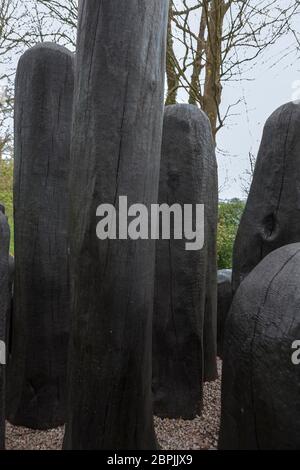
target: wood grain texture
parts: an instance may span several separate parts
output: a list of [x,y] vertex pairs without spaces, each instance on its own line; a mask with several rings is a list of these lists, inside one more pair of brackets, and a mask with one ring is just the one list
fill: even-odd
[[222,389],[222,415],[219,448],[224,449],[239,450],[256,449],[265,450],[300,449],[300,366],[292,363],[293,342],[300,339],[300,283],[300,244],[290,244],[270,253],[247,277],[241,284],[234,298],[226,325],[224,353]]
[[68,224],[68,185],[72,110],[74,81],[73,56],[67,49],[46,42],[29,50],[21,58],[18,65],[15,90],[15,161],[14,184],[15,250],[14,310],[11,333],[12,341],[8,372],[8,390],[7,397],[8,419],[14,424],[40,429],[52,428],[65,422],[66,381],[66,368],[70,319],[69,296],[67,228]]
[[99,240],[96,235],[96,208],[105,202],[117,206],[119,196],[128,196],[128,204],[142,203],[148,206],[157,203],[163,111],[166,33],[168,9],[168,0],[142,0],[112,1],[87,0],[81,2],[80,9],[76,82],[75,120],[73,132],[71,186],[75,189],[71,194],[71,267],[73,324],[70,357],[70,390],[67,425],[64,445],[65,449],[154,449],[156,445],[153,422],[151,386],[152,370],[151,363],[152,319],[155,259],[155,242],[147,240]]
[[170,204],[205,204],[205,245],[201,251],[185,251],[186,240],[161,240],[157,241],[153,347],[153,385],[155,414],[162,417],[191,419],[201,412],[202,404],[202,386],[204,380],[213,380],[217,377],[216,362],[216,312],[217,290],[216,239],[218,202],[217,167],[214,146],[209,121],[205,114],[192,105],[175,105],[166,107],[164,121],[160,181],[159,202]]
[[[7,317],[10,306],[9,277],[9,255],[10,235],[10,231],[7,219],[3,212],[0,209],[0,340],[2,343],[6,343],[6,337]],[[6,364],[0,364],[0,450],[5,449],[5,401],[6,371]]]
[[252,184],[244,213],[241,220],[234,247],[233,258],[233,290],[236,291],[240,283],[249,273],[267,254],[284,245],[300,241],[300,221],[299,198],[300,170],[300,140],[299,136],[300,120],[300,105],[291,101],[277,109],[269,118],[266,123],[257,160]]

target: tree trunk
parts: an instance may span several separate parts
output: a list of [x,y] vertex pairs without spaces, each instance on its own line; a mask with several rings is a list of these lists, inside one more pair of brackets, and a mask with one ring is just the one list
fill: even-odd
[[206,69],[203,102],[203,110],[208,116],[210,120],[214,138],[216,138],[219,112],[219,108],[221,101],[222,90],[221,79],[222,53],[222,36],[224,16],[226,12],[225,4],[224,0],[210,0],[209,5],[203,6],[206,10],[208,34],[206,54]]
[[189,103],[194,105],[199,104],[202,108],[202,97],[200,81],[200,76],[203,66],[203,55],[205,51],[206,44],[205,37],[205,33],[207,25],[206,9],[202,6],[202,11],[200,21],[199,33],[198,36],[196,53],[191,80],[190,88],[189,93]]
[[109,203],[115,206],[120,195],[128,196],[128,204],[141,203],[148,205],[157,201],[158,192],[164,89],[168,2],[164,0],[131,0],[117,2],[109,0],[86,0],[81,2],[78,43],[75,115],[72,150],[71,187],[76,189],[71,196],[71,269],[73,326],[71,338],[68,419],[64,447],[68,449],[154,449],[156,445],[153,422],[151,385],[152,375],[152,359],[151,355],[155,249],[154,240],[99,240],[96,235],[96,210],[100,204]]
[[166,66],[167,82],[168,86],[166,102],[166,105],[176,104],[177,98],[177,94],[179,86],[179,74],[176,68],[176,56],[174,51],[174,47],[172,33],[173,4],[173,0],[171,0],[169,7],[168,25],[167,34],[167,43]]
[[[201,412],[203,381],[217,378],[216,359],[216,313],[217,291],[216,242],[218,199],[217,168],[214,147],[209,120],[199,109],[192,105],[178,105],[165,108],[159,199],[159,203],[178,204],[205,204],[205,246],[199,251],[186,251],[186,240],[161,240],[157,242],[153,345],[154,366],[153,381],[155,414],[162,417],[193,419]],[[193,220],[195,223],[195,206]]]
[[73,56],[67,49],[46,42],[29,50],[21,58],[17,69],[15,104],[15,171],[14,178],[15,264],[14,311],[12,323],[12,349],[8,370],[8,388],[7,397],[8,419],[14,424],[36,429],[52,428],[65,423],[66,391],[66,369],[70,320],[69,297],[67,230],[68,208],[68,181],[74,74],[73,67]]

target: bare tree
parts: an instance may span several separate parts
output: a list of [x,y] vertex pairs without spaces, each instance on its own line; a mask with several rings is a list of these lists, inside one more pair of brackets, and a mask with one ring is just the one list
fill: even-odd
[[[167,83],[166,104],[174,104],[178,101],[187,101],[202,108],[209,116],[214,136],[224,125],[228,117],[232,115],[232,108],[241,101],[232,102],[225,110],[221,105],[224,84],[247,78],[256,65],[260,55],[282,36],[289,35],[294,38],[295,46],[299,48],[299,36],[294,27],[296,15],[300,14],[300,1],[292,0],[222,0],[170,0],[167,51]],[[76,33],[78,13],[78,0],[27,0],[23,2],[16,0],[0,0],[0,8],[10,10],[9,15],[0,15],[7,17],[5,37],[13,37],[13,41],[6,42],[11,47],[28,45],[47,40],[56,42],[74,50],[76,46]],[[17,27],[20,15],[23,21],[22,27]],[[1,52],[1,31],[0,25],[0,60]],[[15,11],[20,11],[17,19]],[[9,54],[9,48],[5,54]]]
[[[73,49],[76,47],[76,34],[78,14],[78,0],[67,0],[63,1],[51,0],[37,0],[36,3],[37,11],[44,11],[44,19],[50,26],[52,23],[52,33],[48,31],[49,35],[52,36],[54,41]],[[56,29],[53,28],[53,19]]]
[[0,0],[0,61],[1,65],[0,72],[0,159],[3,154],[8,152],[11,135],[10,128],[8,121],[11,116],[13,104],[11,88],[12,66],[12,57],[14,52],[21,47],[25,40],[26,34],[24,34],[21,26],[24,19],[24,11],[22,8],[21,1],[17,0]]
[[169,33],[167,57],[168,90],[167,97],[167,103],[175,103],[178,97],[179,90],[184,90],[190,103],[198,105],[206,112],[210,119],[214,136],[222,126],[236,103],[232,103],[221,115],[220,107],[223,87],[225,82],[238,80],[253,68],[259,56],[280,37],[291,33],[298,36],[291,28],[291,22],[293,17],[300,12],[299,2],[292,0],[287,0],[284,7],[281,0],[172,0],[169,15]]
[[247,197],[248,197],[253,178],[256,162],[256,158],[252,152],[248,152],[248,166],[241,177],[240,178],[241,188],[246,198]]
[[0,0],[0,55],[1,63],[6,62],[9,60],[11,52],[24,43],[27,34],[22,27],[22,23],[25,17],[25,11],[20,0]]
[[0,72],[0,157],[3,153],[11,154],[11,124],[13,108],[13,83],[16,64],[16,60],[21,53],[27,48],[39,42],[51,41],[68,47],[72,50],[75,50],[76,36],[76,31],[78,11],[78,0],[53,1],[45,0],[0,0],[0,61],[1,65]]

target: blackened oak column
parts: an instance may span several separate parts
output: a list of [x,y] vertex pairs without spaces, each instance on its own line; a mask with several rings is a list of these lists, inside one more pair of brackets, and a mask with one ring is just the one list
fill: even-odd
[[187,203],[193,206],[193,226],[195,227],[196,204],[204,204],[204,246],[200,249],[190,251],[186,249],[186,240],[182,239],[161,240],[157,241],[153,342],[153,374],[154,412],[160,417],[192,419],[202,411],[202,389],[204,380],[214,380],[217,376],[216,356],[217,320],[217,278],[216,245],[218,201],[217,166],[215,152],[210,124],[207,116],[194,105],[179,104],[166,107],[164,119],[159,196],[159,203],[178,204],[183,208]]
[[68,186],[74,77],[74,55],[63,47],[44,42],[25,52],[19,61],[16,79],[15,96],[15,159],[14,182],[15,260],[14,311],[11,325],[11,354],[8,367],[7,412],[9,421],[15,424],[40,429],[52,428],[65,422],[66,394],[66,373],[70,319],[68,263]]
[[75,113],[72,149],[70,238],[71,242],[71,266],[73,323],[71,344],[68,419],[64,448],[69,449],[153,449],[156,445],[153,423],[151,388],[151,360],[152,320],[155,248],[154,240],[98,240],[96,234],[96,209],[102,203],[117,204],[119,195],[127,195],[129,204],[140,203],[148,205],[157,201],[159,174],[164,88],[165,52],[168,4],[167,0],[87,0],[80,3],[80,11],[77,60]]

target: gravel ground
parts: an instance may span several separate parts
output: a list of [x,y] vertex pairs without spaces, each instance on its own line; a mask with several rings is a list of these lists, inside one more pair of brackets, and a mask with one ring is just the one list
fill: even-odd
[[[169,450],[189,450],[216,449],[217,445],[220,417],[220,396],[221,380],[219,379],[215,382],[205,384],[204,389],[204,410],[201,416],[192,421],[161,419],[155,417],[155,425],[158,439],[162,449]],[[64,427],[48,431],[35,431],[28,429],[19,427],[15,427],[7,423],[6,436],[6,448],[9,450],[59,450],[61,449],[64,432]],[[221,362],[219,362],[219,372],[221,376]]]

